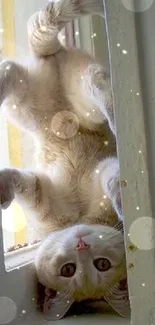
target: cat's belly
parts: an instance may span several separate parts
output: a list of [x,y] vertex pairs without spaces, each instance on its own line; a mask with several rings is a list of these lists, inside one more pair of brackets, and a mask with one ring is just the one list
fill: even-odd
[[93,193],[93,190],[88,193],[88,189],[92,189],[92,185],[89,184],[89,186],[86,186],[87,194],[83,191],[75,193],[75,190],[71,193],[69,190],[63,195],[60,193],[54,202],[54,210],[51,204],[51,209],[42,214],[40,222],[36,220],[37,224],[35,228],[38,230],[39,240],[44,238],[53,232],[61,230],[70,227],[74,225],[83,224],[95,224],[108,225],[115,226],[118,221],[117,215],[112,207],[110,200],[103,195],[102,191]]
[[103,204],[103,198],[104,194],[99,184],[94,185],[93,176],[99,162],[103,160],[108,156],[116,155],[116,150],[115,141],[113,137],[106,131],[102,133],[92,132],[87,131],[86,133],[81,130],[80,134],[75,135],[72,139],[64,140],[51,137],[45,140],[40,148],[41,155],[40,158],[40,165],[50,178],[54,189],[54,195],[55,199],[54,204],[54,210],[51,205],[51,209],[43,220],[47,222],[41,222],[39,226],[45,236],[50,233],[76,224],[85,223],[91,224],[111,222],[112,223],[115,218],[115,214],[110,201],[104,202]]
[[89,189],[85,189],[87,185],[91,185],[91,180],[92,174],[96,167],[98,163],[107,157],[116,155],[116,146],[115,141],[111,134],[108,138],[107,132],[103,133],[89,132],[87,129],[87,133],[81,133],[75,136],[71,139],[66,140],[54,138],[52,137],[45,140],[40,147],[38,153],[38,165],[46,171],[51,179],[57,186],[62,187],[69,187],[73,188],[77,187],[78,192],[81,191],[81,196],[86,195]]

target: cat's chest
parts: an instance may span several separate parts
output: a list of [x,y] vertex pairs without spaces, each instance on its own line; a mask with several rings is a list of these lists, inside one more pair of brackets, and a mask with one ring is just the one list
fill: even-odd
[[66,185],[71,182],[72,182],[74,177],[79,180],[81,178],[86,174],[91,172],[100,161],[110,155],[114,155],[116,151],[116,145],[113,137],[103,130],[95,131],[86,130],[81,127],[77,134],[73,134],[71,138],[68,139],[60,137],[58,130],[58,137],[52,134],[48,134],[48,137],[44,138],[43,142],[39,149],[40,153],[39,158],[39,163],[50,173],[51,177],[55,180],[61,179],[62,182],[67,182]]
[[110,141],[108,146],[104,144],[105,136],[90,133],[82,134],[82,132],[69,139],[57,139],[57,137],[51,137],[49,136],[40,148],[41,156],[40,162],[43,169],[48,175],[51,180],[51,183],[53,188],[50,202],[54,202],[51,206],[49,214],[50,224],[53,230],[70,226],[75,224],[84,222],[84,216],[90,215],[91,211],[96,217],[101,213],[100,208],[103,192],[102,194],[99,188],[94,195],[93,177],[97,164],[108,155],[115,151],[115,143]]
[[55,204],[55,213],[59,214],[63,214],[69,215],[67,214],[75,215],[79,217],[87,212],[89,208],[89,203],[91,199],[91,170],[86,170],[88,171],[82,170],[81,166],[74,168],[71,162],[64,160],[58,159],[48,165],[47,173],[51,180],[54,188],[54,192],[57,204]]

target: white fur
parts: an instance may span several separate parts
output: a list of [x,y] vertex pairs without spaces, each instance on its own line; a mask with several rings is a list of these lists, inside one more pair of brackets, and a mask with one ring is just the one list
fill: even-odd
[[[100,289],[100,298],[103,297],[105,292],[104,285],[108,285],[110,291],[111,285],[118,281],[119,277],[121,278],[125,269],[124,258],[125,258],[125,254],[123,242],[123,234],[120,232],[110,227],[95,225],[77,225],[68,228],[63,231],[58,231],[48,237],[41,246],[36,257],[36,267],[39,280],[42,283],[47,287],[56,290],[65,291],[74,288],[74,294],[75,300],[78,300],[98,297],[99,293],[98,292]],[[75,275],[71,278],[65,278],[60,275],[60,268],[67,263],[76,263],[77,269]],[[112,266],[107,272],[99,272],[93,264],[93,260],[98,258],[108,258]],[[75,250],[79,240],[78,236],[81,236],[82,238],[90,247],[89,251],[77,252]]]

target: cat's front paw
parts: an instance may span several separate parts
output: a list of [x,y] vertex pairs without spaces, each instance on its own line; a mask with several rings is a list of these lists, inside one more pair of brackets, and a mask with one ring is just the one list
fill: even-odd
[[2,169],[4,170],[0,170],[0,204],[2,208],[3,209],[7,209],[10,205],[14,198],[14,187],[12,178],[10,174],[10,170],[8,169]]

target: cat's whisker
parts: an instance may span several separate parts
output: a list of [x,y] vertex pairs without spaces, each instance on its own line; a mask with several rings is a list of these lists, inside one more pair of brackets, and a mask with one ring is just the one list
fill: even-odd
[[62,293],[61,293],[54,298],[52,302],[54,304],[52,305],[56,304],[59,305],[57,304],[62,304],[62,302],[65,303],[63,302],[69,303],[72,298],[72,296],[74,292],[75,288],[71,287],[71,288]]
[[116,230],[124,232],[123,231],[123,226],[122,225],[118,225],[114,227]]
[[122,224],[119,220],[115,225],[114,223],[114,228],[117,230],[122,230],[123,228],[123,222]]
[[119,289],[119,283],[109,289],[107,285],[104,285],[102,284],[103,289],[107,291],[109,295],[106,295],[105,298],[106,300],[118,313],[123,315],[125,310],[126,309],[130,309],[129,304],[129,302],[127,290],[123,290],[123,291]]
[[[121,275],[120,273],[116,283],[112,286],[108,286],[108,284],[102,283],[101,282],[101,286],[102,286],[104,290],[108,290],[106,291],[111,294],[112,293],[113,295],[115,291],[118,290],[119,284],[122,279],[123,274],[124,275],[123,271],[125,263],[124,264],[124,260],[123,259],[121,263],[120,264],[120,268],[122,265],[122,270]],[[123,291],[122,292],[123,294]]]
[[[110,233],[108,234],[104,234],[102,238],[103,241],[109,239],[109,240],[113,238],[117,238],[118,237],[118,233],[112,234],[114,233]],[[123,237],[121,240],[122,244],[123,242]]]
[[[105,291],[110,295],[108,296],[113,295],[114,294],[116,290],[118,290],[119,285],[119,281],[118,283],[113,286],[114,287],[110,287],[106,284],[103,284],[102,282],[101,286],[103,287],[104,291]],[[109,297],[107,296],[109,295],[106,296],[107,300],[108,300]]]
[[70,288],[69,288],[63,292],[59,294],[62,296],[60,297],[64,297],[71,293],[73,293],[75,289],[75,285],[76,284],[72,283]]

